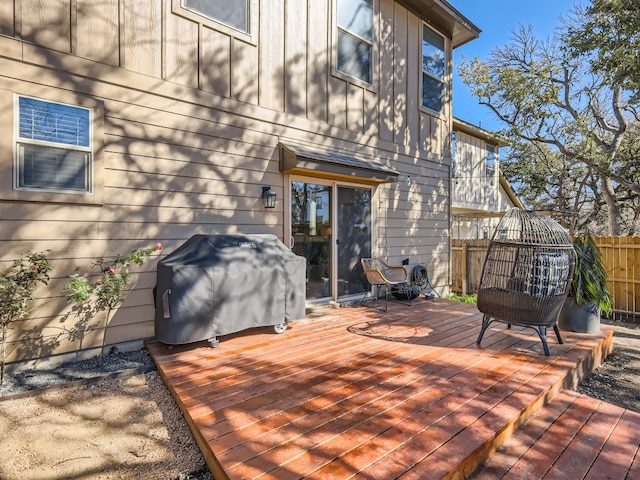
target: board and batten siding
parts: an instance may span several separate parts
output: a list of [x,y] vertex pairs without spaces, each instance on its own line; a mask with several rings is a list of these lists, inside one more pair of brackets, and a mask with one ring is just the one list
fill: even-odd
[[393,0],[378,0],[375,19],[377,46],[374,85],[370,89],[332,74],[332,0],[261,0],[259,11],[259,41],[254,45],[175,13],[170,1],[126,0],[53,0],[44,7],[40,0],[16,0],[0,6],[0,32],[42,46],[104,64],[112,65],[184,86],[322,122],[359,133],[365,133],[402,145],[408,145],[437,156],[442,156],[446,147],[448,129],[442,117],[420,110],[420,54],[422,20]]
[[491,190],[487,190],[488,180],[486,176],[486,170],[487,144],[485,140],[458,130],[456,137],[455,175],[453,179],[453,207],[494,211],[496,207],[498,183],[496,176]]
[[[278,144],[290,142],[317,148],[330,149],[385,162],[400,172],[402,181],[377,188],[373,206],[376,211],[375,253],[394,261],[409,257],[413,262],[428,262],[433,284],[446,285],[449,278],[449,169],[450,101],[443,115],[432,114],[419,107],[421,19],[392,0],[377,0],[375,17],[377,49],[373,87],[365,87],[332,72],[332,0],[260,0],[258,40],[252,42],[174,12],[171,0],[51,0],[17,0],[0,4],[0,90],[73,104],[100,103],[102,114],[99,181],[102,191],[101,202],[75,200],[19,201],[0,191],[0,267],[9,267],[11,261],[27,251],[46,251],[54,269],[50,285],[36,289],[37,300],[28,317],[11,325],[7,357],[9,362],[98,349],[102,340],[104,317],[84,318],[73,313],[60,290],[75,267],[87,268],[94,259],[161,242],[169,253],[195,233],[272,233],[282,238],[285,230],[284,189],[289,186],[279,168]],[[158,255],[134,272],[133,289],[108,325],[106,344],[135,341],[154,336],[153,288]],[[9,176],[12,165],[12,128],[0,131],[0,165]],[[276,210],[264,210],[260,197],[261,185],[271,185],[278,194]],[[0,111],[13,112],[13,104],[3,102]]]

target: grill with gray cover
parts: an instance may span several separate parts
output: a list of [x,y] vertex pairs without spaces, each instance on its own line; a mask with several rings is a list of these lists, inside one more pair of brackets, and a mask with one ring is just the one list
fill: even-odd
[[213,347],[218,345],[216,337],[254,327],[273,326],[277,333],[284,332],[287,322],[305,317],[305,281],[306,259],[291,252],[276,236],[267,234],[248,235],[195,235],[158,263],[155,296],[155,332],[157,340],[169,344],[180,344],[208,340]]

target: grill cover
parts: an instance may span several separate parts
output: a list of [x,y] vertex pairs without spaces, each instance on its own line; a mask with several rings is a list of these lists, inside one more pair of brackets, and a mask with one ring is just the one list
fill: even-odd
[[305,317],[305,281],[306,259],[291,252],[276,236],[267,234],[249,235],[195,235],[158,263],[155,299],[155,331],[157,339],[168,344],[181,344],[206,340],[254,327],[276,325]]

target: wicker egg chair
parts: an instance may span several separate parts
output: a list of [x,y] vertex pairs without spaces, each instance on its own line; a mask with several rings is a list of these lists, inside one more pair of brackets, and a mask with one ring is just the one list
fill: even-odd
[[553,219],[535,212],[513,208],[506,213],[497,226],[489,246],[482,273],[477,300],[478,309],[483,313],[482,328],[477,340],[479,346],[487,327],[494,321],[507,323],[509,328],[512,324],[534,329],[541,339],[545,354],[549,355],[547,340],[547,329],[553,327],[559,343],[563,341],[556,323],[561,309],[567,296],[575,262],[575,256],[571,239],[567,231]]

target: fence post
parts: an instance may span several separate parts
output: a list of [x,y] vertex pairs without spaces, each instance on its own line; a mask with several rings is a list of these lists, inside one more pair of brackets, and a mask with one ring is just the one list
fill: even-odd
[[468,291],[468,274],[467,270],[468,250],[468,246],[467,242],[463,242],[462,246],[461,261],[461,271],[463,275],[462,282],[462,296],[467,295]]

